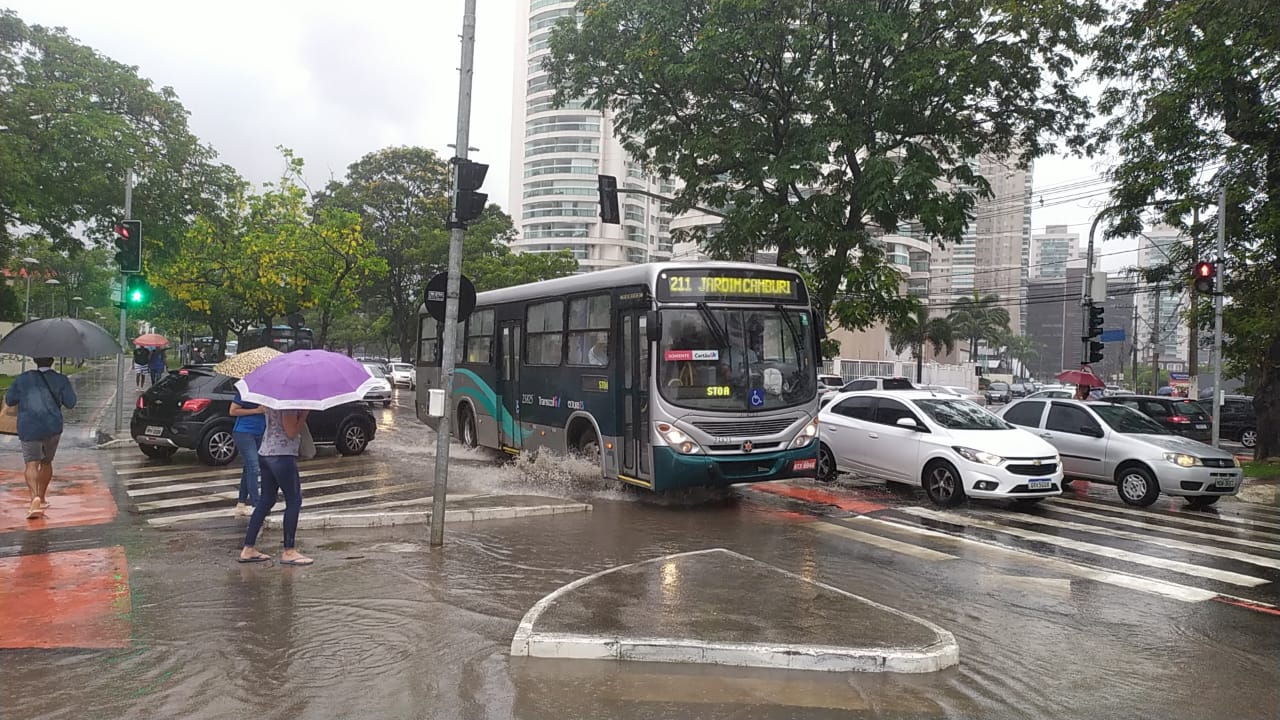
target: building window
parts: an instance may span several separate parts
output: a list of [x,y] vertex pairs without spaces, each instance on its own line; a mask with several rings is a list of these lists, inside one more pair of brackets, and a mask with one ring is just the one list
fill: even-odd
[[575,9],[573,5],[567,7],[549,10],[532,16],[529,22],[529,33],[532,34],[540,30],[554,26],[561,17],[571,16],[575,14]]
[[599,154],[600,147],[597,139],[591,138],[557,138],[544,139],[527,141],[525,145],[525,156],[533,156],[552,153],[580,153]]
[[599,202],[549,201],[538,202],[525,203],[523,207],[523,217],[527,219],[547,217],[595,217],[599,211]]
[[564,342],[563,327],[564,302],[558,300],[528,306],[526,317],[526,338],[525,363],[531,365],[560,365]]
[[557,158],[532,161],[525,163],[525,177],[532,177],[547,174],[575,174],[594,175],[598,174],[599,168],[598,161],[590,159],[572,158]]
[[599,118],[588,116],[558,115],[530,120],[526,124],[526,136],[550,132],[600,132]]
[[627,203],[624,207],[624,215],[625,219],[643,224],[646,220],[645,210],[643,206]]
[[647,244],[647,240],[645,232],[643,228],[636,227],[628,225],[629,226],[624,226],[625,236],[628,241],[641,244]]
[[646,250],[635,248],[625,248],[625,253],[626,261],[630,263],[640,264],[648,261]]
[[490,364],[492,360],[491,352],[493,340],[494,326],[494,309],[474,312],[468,320],[468,329],[466,345],[466,362],[472,364]]
[[554,96],[548,97],[534,98],[527,101],[526,106],[526,112],[531,115],[536,113],[553,110],[580,110],[587,109],[585,100],[581,99],[576,99],[567,101],[563,104],[558,106],[554,103]]
[[598,189],[596,185],[586,185],[580,180],[545,180],[525,183],[523,197],[527,199],[537,197],[562,195],[584,197],[596,197]]
[[524,225],[522,234],[524,239],[576,238],[586,238],[590,236],[594,227],[594,223],[547,222],[549,223],[532,223]]
[[569,306],[568,365],[579,366],[608,366],[610,314],[611,307],[609,295],[598,295],[586,298],[571,299]]

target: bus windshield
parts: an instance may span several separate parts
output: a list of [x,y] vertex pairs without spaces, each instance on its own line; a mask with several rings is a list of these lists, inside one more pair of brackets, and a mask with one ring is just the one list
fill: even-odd
[[657,365],[661,397],[676,405],[705,410],[750,412],[780,409],[812,401],[816,395],[814,336],[809,313],[795,309],[745,309],[714,307],[701,304],[698,308],[662,309],[662,342]]

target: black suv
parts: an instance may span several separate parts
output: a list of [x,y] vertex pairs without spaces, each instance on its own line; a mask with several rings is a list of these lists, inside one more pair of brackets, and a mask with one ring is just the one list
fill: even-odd
[[1211,418],[1202,405],[1196,401],[1185,398],[1159,396],[1125,395],[1123,396],[1104,396],[1103,401],[1127,406],[1140,412],[1156,421],[1172,433],[1202,442],[1210,443],[1211,429]]
[[[1226,395],[1221,405],[1220,437],[1224,439],[1232,439],[1238,441],[1247,448],[1254,448],[1256,444],[1257,429],[1255,412],[1252,396]],[[1212,398],[1206,400],[1200,402],[1210,413],[1212,410]]]
[[[131,435],[143,453],[151,458],[170,458],[181,448],[194,449],[203,463],[216,466],[229,464],[238,455],[231,435],[235,419],[229,415],[230,404],[234,400],[236,379],[215,373],[208,366],[188,366],[168,374],[138,398],[131,420]],[[316,445],[333,445],[342,455],[358,455],[364,451],[376,433],[376,421],[364,403],[349,403],[323,411],[309,413],[308,427]]]

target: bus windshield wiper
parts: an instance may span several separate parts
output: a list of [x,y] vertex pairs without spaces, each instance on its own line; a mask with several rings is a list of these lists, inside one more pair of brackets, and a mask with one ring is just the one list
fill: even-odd
[[796,348],[797,356],[802,355],[804,344],[803,339],[789,315],[781,304],[775,306],[792,335]]
[[726,350],[730,349],[730,345],[727,333],[716,318],[705,302],[698,302],[697,308],[702,316],[710,331],[713,336],[714,341],[722,348]]

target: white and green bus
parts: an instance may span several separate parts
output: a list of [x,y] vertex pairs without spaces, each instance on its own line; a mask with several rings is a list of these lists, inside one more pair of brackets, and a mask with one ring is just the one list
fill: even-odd
[[[452,395],[451,433],[465,446],[496,448],[511,454],[538,449],[578,453],[599,459],[603,476],[657,491],[682,487],[726,485],[816,475],[820,321],[813,315],[802,276],[785,268],[737,263],[708,262],[635,265],[480,293],[473,313],[457,330],[457,364]],[[435,426],[427,413],[425,389],[441,387],[440,325],[422,309],[420,313],[417,416]]]

